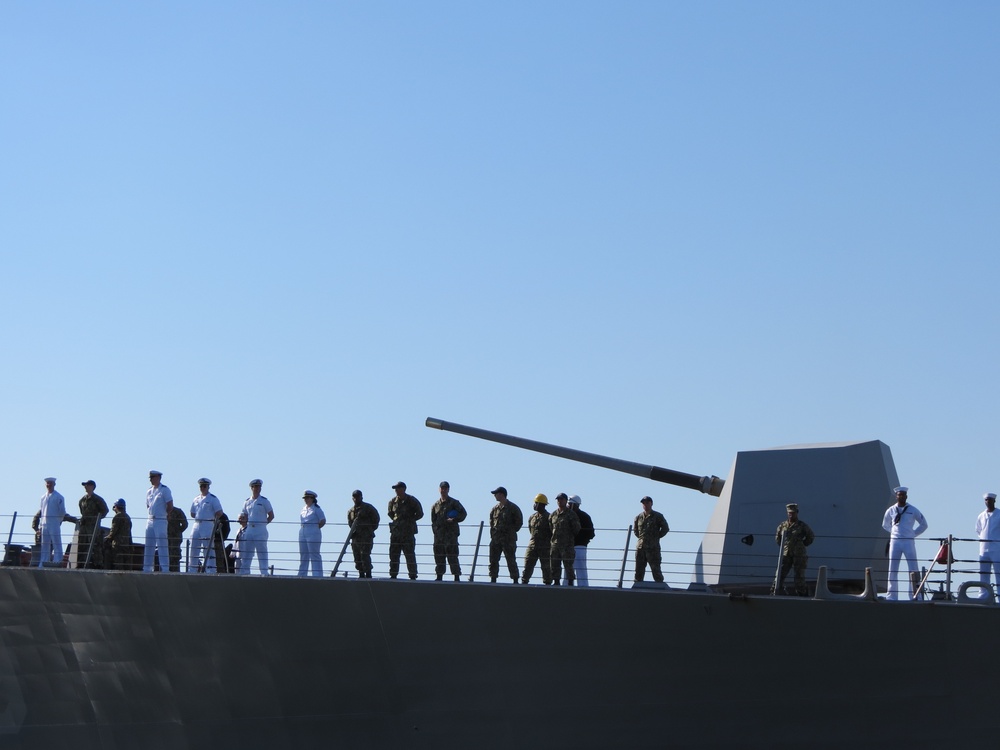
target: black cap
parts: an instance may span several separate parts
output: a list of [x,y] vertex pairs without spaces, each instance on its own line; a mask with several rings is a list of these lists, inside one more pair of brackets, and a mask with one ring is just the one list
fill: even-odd
[[450,485],[448,481],[443,481],[439,483],[439,488],[449,488],[450,490]]
[[508,494],[506,489],[502,486],[500,486],[495,489],[490,493],[495,495],[499,493],[506,495]]
[[644,496],[640,501],[642,503],[647,502],[651,503],[653,502],[652,498],[648,496]]
[[406,485],[405,482],[400,481],[393,485],[392,484],[392,489],[400,489],[398,488],[406,489]]
[[363,496],[361,491],[356,489],[352,493],[352,497],[359,498]]
[[83,487],[84,486],[90,484],[94,485],[96,489],[96,483],[95,481],[91,479],[92,480],[87,480],[81,483]]

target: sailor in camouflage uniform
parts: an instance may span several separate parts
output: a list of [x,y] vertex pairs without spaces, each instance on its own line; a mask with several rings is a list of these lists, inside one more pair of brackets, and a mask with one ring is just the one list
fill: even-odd
[[566,576],[566,585],[573,586],[577,575],[574,570],[575,552],[575,538],[581,528],[581,522],[575,511],[567,506],[568,497],[565,493],[561,493],[556,496],[558,508],[550,514],[549,519],[552,530],[550,556],[553,585],[559,586],[562,569],[565,568]]
[[350,537],[355,565],[360,578],[372,578],[372,561],[371,554],[376,530],[380,522],[380,515],[375,507],[363,501],[363,493],[359,490],[353,490],[352,497],[354,504],[348,512],[347,517],[348,524],[352,526],[353,530]]
[[645,495],[640,501],[644,510],[635,517],[633,526],[637,541],[635,557],[635,571],[634,580],[638,582],[644,580],[646,567],[648,563],[654,580],[662,583],[664,579],[661,568],[661,558],[660,539],[669,532],[669,526],[665,518],[661,513],[652,510],[653,501],[651,497]]
[[431,521],[434,540],[433,547],[436,581],[443,580],[446,558],[455,581],[459,581],[461,576],[458,539],[460,532],[459,524],[467,518],[467,512],[460,502],[450,496],[450,485],[446,480],[439,484],[440,498],[431,508]]
[[389,565],[390,578],[394,579],[398,576],[400,552],[405,556],[409,578],[414,581],[417,577],[417,566],[415,552],[415,536],[418,532],[417,521],[424,517],[422,506],[417,498],[406,493],[406,484],[401,481],[393,485],[396,495],[388,504],[388,515],[391,520],[390,525]]
[[490,516],[491,538],[489,552],[489,573],[491,582],[496,582],[499,571],[499,564],[501,553],[505,558],[512,582],[516,584],[519,580],[519,574],[516,562],[516,545],[517,533],[523,525],[523,516],[518,506],[508,500],[506,488],[500,486],[491,492],[497,500],[497,504],[491,509]]
[[114,515],[111,521],[111,528],[104,541],[107,554],[107,561],[109,569],[132,569],[133,542],[132,537],[132,521],[126,510],[126,501],[120,497],[113,505]]
[[96,484],[93,480],[88,480],[82,483],[86,494],[79,500],[80,516],[77,551],[77,568],[104,568],[103,555],[103,541],[100,526],[101,520],[107,516],[109,509],[104,499],[100,496],[95,494]]
[[784,544],[782,551],[780,572],[776,585],[772,587],[771,594],[778,592],[784,593],[784,581],[790,569],[794,569],[795,593],[800,596],[808,596],[808,590],[805,577],[805,572],[808,558],[806,548],[814,542],[814,534],[810,527],[798,518],[798,505],[794,503],[786,504],[787,519],[777,527],[775,538],[777,544],[782,544],[782,537],[784,533]]
[[529,519],[528,523],[530,535],[530,540],[526,550],[522,579],[522,583],[527,584],[531,578],[536,562],[540,564],[544,585],[552,585],[551,566],[551,525],[549,519],[550,515],[546,508],[548,501],[546,495],[539,493],[534,500],[534,508],[535,512]]

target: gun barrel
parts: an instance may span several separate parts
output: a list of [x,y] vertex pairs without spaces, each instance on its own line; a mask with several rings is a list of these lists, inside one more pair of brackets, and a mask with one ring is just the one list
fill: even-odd
[[721,494],[725,481],[715,476],[699,476],[660,467],[638,463],[527,439],[428,417],[425,421],[425,426],[520,448],[635,475],[716,496]]

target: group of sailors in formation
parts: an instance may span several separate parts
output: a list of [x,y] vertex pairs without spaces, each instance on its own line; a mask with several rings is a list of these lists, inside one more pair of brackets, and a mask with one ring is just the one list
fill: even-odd
[[[503,557],[512,582],[528,584],[537,564],[545,585],[589,585],[585,553],[596,532],[590,515],[581,510],[581,497],[564,493],[556,495],[557,508],[550,512],[546,494],[536,494],[528,524],[530,537],[521,573],[515,556],[517,535],[523,525],[523,515],[502,486],[491,491],[496,501],[490,512],[489,577],[496,583]],[[218,498],[210,491],[211,479],[198,479],[200,493],[191,503],[189,513],[192,520],[190,570],[249,574],[256,557],[261,575],[269,574],[267,525],[275,518],[272,504],[261,494],[262,480],[253,479],[238,518],[241,527],[234,541],[231,558],[221,547],[229,532],[229,521]],[[38,566],[62,559],[61,523],[78,522],[77,553],[79,567],[116,567],[115,558],[132,547],[131,521],[123,498],[115,502],[110,532],[101,540],[100,522],[110,511],[91,480],[84,481],[79,520],[66,513],[65,498],[55,489],[56,479],[48,476],[41,505],[33,523],[39,547]],[[146,498],[147,517],[142,571],[149,572],[159,569],[180,570],[180,535],[188,526],[184,512],[174,506],[172,494],[158,470],[151,470]],[[389,576],[395,580],[399,573],[401,557],[405,558],[408,578],[417,579],[415,544],[417,522],[425,516],[419,500],[408,493],[405,481],[392,485],[395,495],[389,502]],[[458,547],[460,525],[468,516],[463,504],[450,495],[450,484],[446,480],[439,484],[440,497],[430,509],[436,579],[440,581],[448,568],[456,581],[461,577]],[[648,565],[655,580],[662,582],[660,540],[670,529],[662,514],[652,510],[652,498],[645,496],[634,524],[637,539],[635,580],[641,581]],[[352,492],[353,505],[347,515],[355,566],[361,578],[372,578],[372,547],[381,519],[377,509],[364,501],[361,490]],[[320,548],[326,518],[315,491],[305,490],[299,528],[300,576],[323,576]]]
[[[520,572],[515,555],[517,535],[523,525],[523,515],[502,486],[492,490],[496,503],[490,511],[489,578],[496,583],[503,556],[512,582],[528,584],[538,564],[544,585],[587,585],[586,547],[595,536],[595,528],[578,495],[556,494],[557,508],[549,513],[547,495],[536,494],[528,524],[530,538]],[[211,479],[198,479],[200,494],[193,499],[189,512],[193,521],[190,570],[228,572],[221,543],[228,535],[228,520],[217,497],[210,491]],[[928,527],[927,519],[908,499],[908,487],[895,487],[896,502],[885,511],[882,527],[889,533],[887,600],[899,599],[898,573],[903,558],[911,575],[918,570],[915,541]],[[179,570],[179,535],[173,546],[167,527],[173,513],[187,525],[159,471],[149,471],[143,571],[152,572],[159,561],[170,561],[170,570]],[[261,574],[269,574],[267,525],[275,518],[272,504],[261,494],[262,480],[253,478],[238,518],[241,527],[234,542],[235,572],[249,574],[255,557]],[[417,579],[415,544],[417,522],[425,516],[421,505],[402,481],[392,485],[395,495],[389,502],[389,577],[396,579],[404,557],[409,579]],[[456,581],[461,577],[458,549],[460,525],[468,515],[462,504],[450,495],[450,484],[446,480],[439,484],[440,497],[430,509],[436,579],[440,581],[448,568]],[[795,594],[806,595],[806,550],[816,537],[810,527],[798,518],[798,504],[787,504],[787,519],[777,528],[776,542],[782,545],[781,566],[771,593],[782,592],[786,575],[794,569]],[[656,581],[662,582],[660,540],[670,529],[662,514],[652,510],[653,500],[646,495],[632,525],[637,537],[634,581],[643,581],[647,565]],[[62,558],[60,523],[78,521],[66,513],[64,497],[55,490],[56,478],[45,478],[46,490],[34,523],[40,545],[39,565]],[[78,552],[81,565],[104,567],[99,527],[109,510],[103,498],[95,494],[96,482],[86,479],[80,505]],[[372,547],[381,519],[377,509],[364,501],[361,490],[352,492],[353,504],[347,515],[355,566],[361,578],[372,578]],[[323,575],[320,548],[326,518],[315,491],[305,490],[299,528],[300,575]],[[980,545],[980,583],[988,589],[991,570],[1000,592],[1000,514],[995,513],[996,493],[984,494],[985,506],[975,522]],[[123,498],[114,503],[115,516],[107,539],[108,555],[113,558],[116,548],[131,545],[131,524]],[[915,596],[911,580],[909,598]]]

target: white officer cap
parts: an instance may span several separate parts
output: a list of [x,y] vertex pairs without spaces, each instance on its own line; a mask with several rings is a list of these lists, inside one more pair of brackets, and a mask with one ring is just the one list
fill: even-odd
[[149,473],[150,476],[162,476],[162,472],[157,470],[150,470]]
[[213,484],[212,483],[210,479],[203,477],[199,479],[197,483],[200,485],[204,484],[209,485]]
[[250,481],[249,486],[262,486],[262,480],[258,478],[257,478]]
[[57,481],[55,477],[45,477],[43,481],[47,483],[49,482],[53,482],[53,483]]
[[582,504],[581,498],[575,494],[568,497],[568,503],[574,504],[578,506]]
[[904,494],[908,493],[908,487],[904,486],[898,486],[892,491],[895,493],[904,493]]
[[317,498],[317,494],[315,491],[309,490],[305,490],[304,493],[303,497],[304,497],[308,496],[313,498]]
[[985,494],[984,495],[984,500],[992,499],[995,500],[997,496],[995,493],[987,493]]

